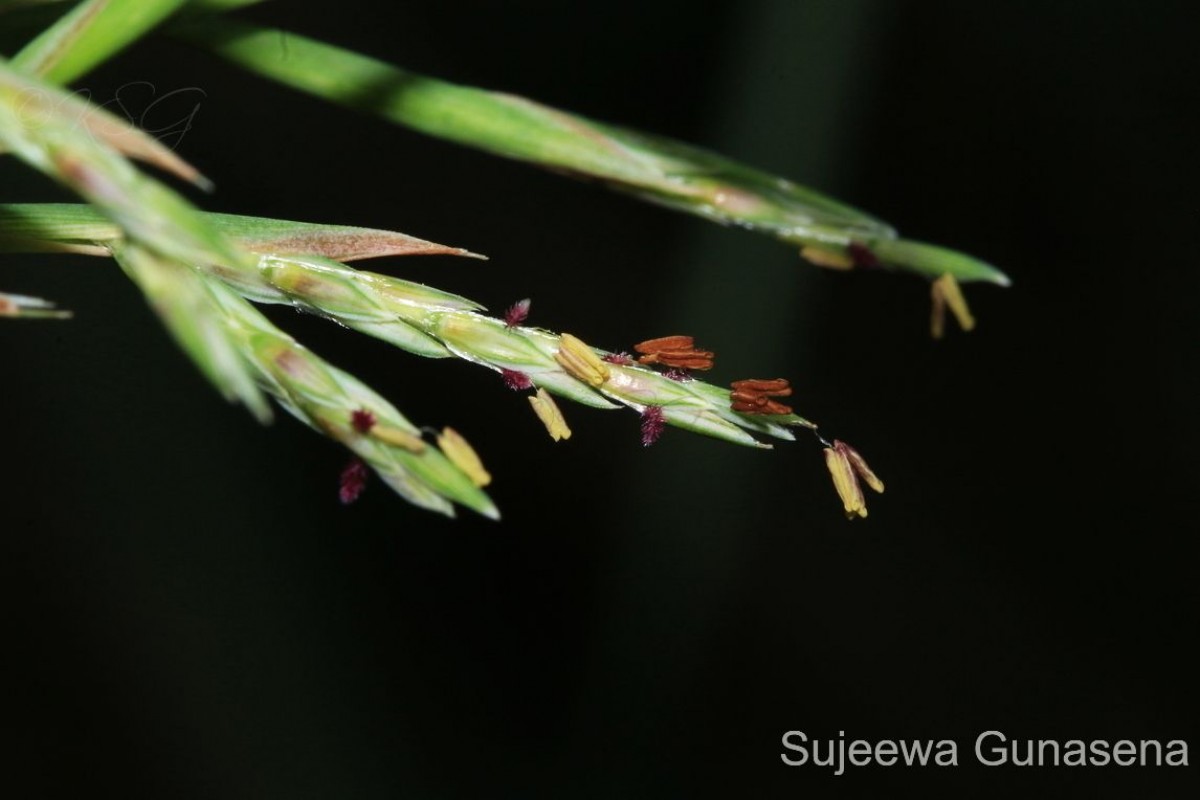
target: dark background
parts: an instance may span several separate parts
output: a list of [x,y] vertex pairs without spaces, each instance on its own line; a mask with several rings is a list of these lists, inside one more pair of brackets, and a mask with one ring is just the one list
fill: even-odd
[[[927,336],[927,284],[905,275],[833,274],[804,265],[788,247],[405,131],[256,80],[178,43],[147,42],[78,84],[103,100],[134,80],[204,93],[177,149],[218,183],[204,207],[237,213],[388,227],[489,254],[487,263],[438,258],[371,265],[473,297],[496,310],[530,295],[534,322],[612,349],[661,333],[689,332],[720,353],[713,381],[777,374],[793,378],[796,409],[859,447],[889,484],[865,521],[846,523],[814,442],[759,453],[670,429],[654,449],[641,448],[634,415],[563,406],[576,436],[552,445],[520,396],[466,363],[423,360],[286,309],[271,315],[322,355],[365,378],[419,424],[457,426],[485,455],[505,521],[447,520],[411,508],[377,483],[351,508],[335,497],[343,453],[287,418],[263,429],[204,384],[113,264],[80,258],[4,257],[3,289],[51,297],[77,312],[73,322],[0,325],[0,416],[5,422],[0,522],[8,587],[4,721],[16,734],[4,780],[34,787],[19,796],[55,797],[114,790],[133,798],[878,796],[879,791],[954,796],[1194,796],[1196,768],[984,769],[974,765],[973,737],[991,728],[1016,738],[1197,739],[1197,467],[1196,382],[1197,62],[1189,3],[718,2],[389,4],[269,3],[248,16],[359,49],[436,76],[531,96],[563,108],[697,142],[820,188],[893,222],[907,235],[971,251],[1007,270],[1013,288],[968,287],[979,329],[935,344]],[[958,769],[865,768],[835,779],[825,767],[784,768],[779,737],[796,728],[815,738],[956,738]],[[6,161],[0,200],[53,199],[57,192]],[[197,104],[154,106],[146,127],[179,119]]]

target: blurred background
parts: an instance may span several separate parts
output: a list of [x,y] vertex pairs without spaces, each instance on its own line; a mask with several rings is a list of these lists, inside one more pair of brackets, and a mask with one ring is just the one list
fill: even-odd
[[[44,798],[117,790],[127,797],[258,798],[840,797],[914,790],[933,796],[1195,796],[1195,768],[984,769],[973,763],[974,736],[991,728],[1018,739],[1197,739],[1197,370],[1197,64],[1192,3],[715,2],[339,3],[268,3],[246,14],[447,79],[523,94],[579,113],[692,141],[813,186],[888,220],[908,236],[960,248],[1006,269],[1014,287],[968,286],[979,329],[929,340],[927,283],[901,274],[834,274],[806,265],[786,246],[399,129],[253,78],[166,39],[144,43],[78,84],[98,100],[115,98],[218,183],[204,207],[234,213],[391,228],[490,255],[488,263],[435,257],[369,265],[472,297],[496,311],[531,296],[532,322],[616,350],[648,337],[686,331],[717,352],[716,384],[751,375],[790,377],[797,411],[859,448],[889,485],[865,521],[846,523],[814,441],[759,453],[673,429],[644,450],[635,415],[563,405],[575,437],[553,445],[520,397],[489,372],[458,362],[421,360],[286,308],[270,314],[317,352],[370,382],[418,424],[457,427],[484,455],[505,520],[443,519],[411,508],[377,482],[350,508],[336,499],[343,452],[286,417],[267,429],[223,402],[179,353],[114,264],[74,257],[3,257],[3,289],[51,298],[76,312],[73,322],[0,325],[5,476],[0,488],[0,560],[8,572],[5,722],[17,740],[5,778]],[[780,764],[781,734],[798,728],[813,738],[957,739],[958,769],[863,768],[844,776]],[[0,201],[59,199],[60,193],[6,160]]]

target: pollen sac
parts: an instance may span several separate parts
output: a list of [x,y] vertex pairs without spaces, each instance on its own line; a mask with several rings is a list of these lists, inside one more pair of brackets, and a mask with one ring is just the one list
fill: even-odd
[[871,469],[861,455],[851,446],[839,440],[834,439],[833,447],[844,455],[855,471],[876,493],[884,493],[884,484]]
[[425,449],[427,444],[417,435],[394,427],[381,424],[374,424],[369,431],[370,436],[380,441],[393,446],[398,447],[413,453],[422,453]]
[[824,449],[825,461],[845,510],[848,519],[864,518],[868,515],[862,490],[859,481],[860,477],[875,491],[880,493],[884,492],[884,484],[875,474],[856,450],[842,441],[835,439],[832,444]]
[[479,456],[463,436],[452,428],[446,427],[438,437],[438,446],[446,457],[457,467],[478,487],[484,487],[491,483],[492,478],[489,472],[485,469]]
[[529,397],[532,408],[552,439],[558,441],[571,438],[572,433],[556,403],[544,388],[539,388],[536,395]]
[[673,335],[644,341],[635,345],[633,349],[641,355],[637,361],[644,365],[660,364],[670,368],[693,370],[707,370],[713,367],[714,352],[695,349],[693,337],[684,335]]
[[801,257],[813,264],[824,268],[845,271],[857,268],[864,269],[874,269],[882,266],[879,257],[865,243],[851,240],[844,248],[833,245],[807,245],[800,250]]
[[848,253],[828,248],[809,245],[801,249],[800,256],[810,263],[823,268],[843,271],[852,269],[855,265],[854,259]]
[[792,408],[770,398],[791,396],[792,390],[787,379],[748,379],[732,382],[731,407],[733,411],[745,414],[774,415],[787,415],[792,413]]
[[951,274],[945,274],[933,281],[931,288],[932,311],[931,316],[931,334],[934,339],[943,338],[945,326],[945,312],[948,307],[963,331],[971,331],[976,323],[956,280]]
[[863,518],[868,516],[862,491],[851,463],[844,452],[835,447],[824,448],[824,455],[827,468],[831,475],[836,490],[843,503],[845,513],[848,519]]
[[555,361],[569,374],[592,387],[600,387],[607,381],[611,373],[606,365],[589,346],[574,336],[565,333],[560,336],[560,348],[554,355]]

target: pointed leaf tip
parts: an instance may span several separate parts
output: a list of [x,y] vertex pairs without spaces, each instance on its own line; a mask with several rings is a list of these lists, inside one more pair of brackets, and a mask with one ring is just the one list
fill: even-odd
[[227,233],[255,252],[274,255],[297,254],[315,255],[341,262],[347,262],[392,256],[447,255],[486,260],[486,256],[458,247],[448,246],[389,230],[340,225],[300,222],[226,214],[209,214],[211,218]]
[[883,264],[904,268],[935,279],[947,274],[962,282],[988,282],[1003,287],[1011,286],[1011,281],[1005,273],[990,264],[961,252],[936,245],[911,240],[898,239],[894,240],[877,240],[870,245],[873,252]]

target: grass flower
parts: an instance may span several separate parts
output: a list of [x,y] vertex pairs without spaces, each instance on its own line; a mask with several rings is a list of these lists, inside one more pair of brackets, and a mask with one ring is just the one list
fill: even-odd
[[[476,254],[390,231],[205,213],[132,164],[139,160],[207,190],[212,185],[198,171],[150,136],[56,85],[73,80],[161,25],[253,72],[435,136],[606,184],[651,202],[775,237],[820,266],[841,269],[892,269],[932,278],[933,333],[941,336],[947,308],[966,331],[975,325],[958,284],[972,280],[1008,285],[1003,273],[977,259],[939,246],[903,239],[886,223],[801,185],[689,145],[579,117],[523,98],[450,84],[307,38],[232,21],[223,13],[258,0],[86,0],[76,5],[0,67],[0,155],[10,154],[82,198],[86,204],[0,205],[0,252],[60,252],[112,257],[141,292],[178,345],[226,398],[243,404],[263,423],[272,419],[272,400],[300,421],[348,449],[354,459],[341,475],[339,494],[344,503],[358,498],[372,469],[394,490],[419,507],[453,515],[456,504],[493,518],[499,513],[482,489],[492,479],[472,447],[451,428],[444,428],[433,448],[398,410],[355,377],[320,358],[265,318],[251,303],[281,303],[305,310],[424,358],[460,358],[498,373],[510,390],[535,390],[529,403],[555,441],[572,436],[554,396],[599,409],[629,408],[639,414],[643,445],[657,442],[667,424],[758,449],[794,439],[793,428],[816,426],[777,400],[793,393],[785,379],[737,381],[731,390],[693,379],[689,371],[711,369],[714,353],[697,348],[691,336],[658,337],[637,344],[638,358],[589,346],[577,337],[525,326],[531,301],[519,300],[497,319],[472,299],[350,266],[347,262],[388,255]],[[848,515],[866,516],[859,480],[882,492],[883,485],[854,449],[837,440],[826,449],[826,461]],[[64,317],[50,303],[26,295],[0,294],[0,317]]]

